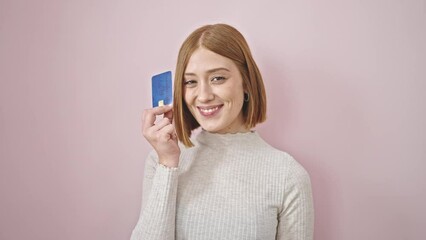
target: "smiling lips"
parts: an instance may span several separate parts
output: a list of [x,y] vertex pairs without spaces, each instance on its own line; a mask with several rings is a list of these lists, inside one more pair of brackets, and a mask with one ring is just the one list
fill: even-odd
[[201,114],[202,115],[206,117],[210,117],[216,114],[220,110],[223,105],[218,105],[214,106],[207,106],[203,107],[199,106],[197,108]]

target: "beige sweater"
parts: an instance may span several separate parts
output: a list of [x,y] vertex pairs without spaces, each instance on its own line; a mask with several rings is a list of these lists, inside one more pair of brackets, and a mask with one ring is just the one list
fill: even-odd
[[163,240],[180,239],[193,240],[250,239],[309,240],[313,239],[314,210],[310,179],[304,168],[288,154],[271,147],[255,132],[231,134],[217,134],[201,131],[193,141],[196,147],[188,148],[181,147],[182,151],[178,168],[168,168],[158,163],[158,158],[154,151],[150,153],[146,162],[143,189],[141,215],[132,233],[131,240]]

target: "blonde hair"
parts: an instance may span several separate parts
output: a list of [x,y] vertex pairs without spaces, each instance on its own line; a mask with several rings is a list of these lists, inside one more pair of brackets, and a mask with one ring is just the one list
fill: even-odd
[[189,110],[184,100],[184,86],[183,82],[185,70],[189,60],[194,51],[200,47],[202,47],[230,59],[235,63],[239,70],[243,79],[243,90],[249,94],[249,101],[245,102],[242,108],[244,120],[244,125],[249,129],[266,120],[266,95],[261,74],[253,58],[248,45],[242,34],[238,30],[231,26],[226,24],[215,24],[213,25],[206,25],[199,28],[192,32],[183,43],[181,47],[178,56],[174,84],[173,118],[175,123],[177,138],[187,147],[193,146],[190,138],[192,131],[200,126]]

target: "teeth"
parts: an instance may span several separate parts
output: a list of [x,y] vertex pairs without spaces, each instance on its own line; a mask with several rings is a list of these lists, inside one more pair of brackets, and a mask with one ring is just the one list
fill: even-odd
[[215,108],[206,109],[200,108],[200,110],[204,113],[210,113],[217,110],[219,107],[213,107]]

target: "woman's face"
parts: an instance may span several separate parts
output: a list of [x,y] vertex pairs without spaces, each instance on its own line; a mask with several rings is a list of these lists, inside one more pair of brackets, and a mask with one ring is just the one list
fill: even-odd
[[229,59],[204,48],[199,47],[190,58],[184,74],[184,97],[188,108],[194,117],[203,129],[209,132],[220,133],[228,133],[243,132],[247,131],[243,123],[242,107],[244,102],[243,80],[237,67],[233,61]]

